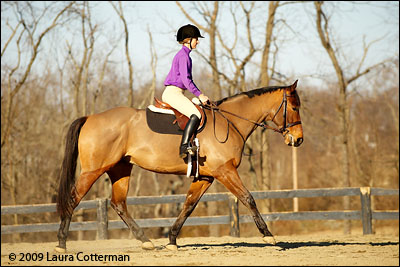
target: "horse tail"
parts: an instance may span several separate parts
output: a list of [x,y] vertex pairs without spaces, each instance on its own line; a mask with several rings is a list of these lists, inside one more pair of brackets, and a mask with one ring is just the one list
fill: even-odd
[[60,180],[58,192],[57,203],[57,211],[62,219],[66,218],[67,216],[71,216],[75,207],[74,204],[74,195],[73,190],[75,186],[75,175],[77,162],[78,150],[78,138],[82,127],[86,121],[88,117],[82,117],[77,119],[71,124],[66,137],[66,144],[63,162],[60,173]]

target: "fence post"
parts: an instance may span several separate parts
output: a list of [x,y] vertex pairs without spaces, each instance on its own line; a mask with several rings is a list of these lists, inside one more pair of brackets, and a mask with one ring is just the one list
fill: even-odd
[[372,234],[372,217],[371,204],[371,200],[370,187],[361,187],[360,190],[361,196],[360,194],[361,200],[361,213],[363,228],[363,235]]
[[230,221],[230,236],[236,237],[240,237],[239,218],[238,204],[238,200],[235,196],[231,195],[229,195],[228,200],[229,209]]
[[97,199],[97,239],[99,240],[103,240],[108,239],[108,224],[107,205],[107,199]]

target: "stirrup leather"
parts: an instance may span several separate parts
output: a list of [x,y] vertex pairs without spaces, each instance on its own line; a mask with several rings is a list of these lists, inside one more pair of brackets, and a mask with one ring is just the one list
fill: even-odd
[[198,149],[199,148],[195,145],[190,146],[185,144],[181,146],[180,151],[180,156],[181,158],[185,158],[189,155],[194,156]]
[[195,178],[199,177],[199,156],[200,144],[198,139],[196,138],[193,139],[192,148],[196,147],[196,152],[195,150],[193,155],[192,156],[189,152],[188,157],[188,162],[187,173],[186,175],[189,179],[189,177],[194,176]]

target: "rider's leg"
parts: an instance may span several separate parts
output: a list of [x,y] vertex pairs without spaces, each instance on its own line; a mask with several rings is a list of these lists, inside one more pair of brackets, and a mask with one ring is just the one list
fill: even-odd
[[194,114],[200,119],[201,119],[201,115],[199,111],[192,102],[192,101],[187,98],[184,94],[185,90],[175,86],[167,86],[164,91],[162,95],[162,101],[164,101],[184,115],[190,118],[192,114]]
[[189,150],[189,142],[192,135],[194,134],[198,127],[200,123],[200,120],[196,115],[192,114],[185,128],[183,133],[181,142],[180,147],[180,151],[179,153],[181,158],[185,158],[186,157]]
[[185,158],[188,152],[189,142],[190,139],[197,129],[200,123],[201,115],[199,111],[195,106],[184,94],[184,90],[175,86],[167,86],[164,91],[162,95],[162,100],[167,103],[180,112],[189,118],[189,120],[184,130],[182,137],[179,154],[181,158]]

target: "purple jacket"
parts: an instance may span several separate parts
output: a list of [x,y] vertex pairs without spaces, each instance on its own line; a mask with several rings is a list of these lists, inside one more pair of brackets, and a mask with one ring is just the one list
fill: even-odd
[[178,87],[182,89],[187,89],[197,97],[201,94],[201,92],[194,83],[192,79],[192,61],[189,55],[191,50],[184,45],[181,50],[177,53],[173,59],[172,65],[170,71],[167,76],[164,82],[164,86],[172,85]]

